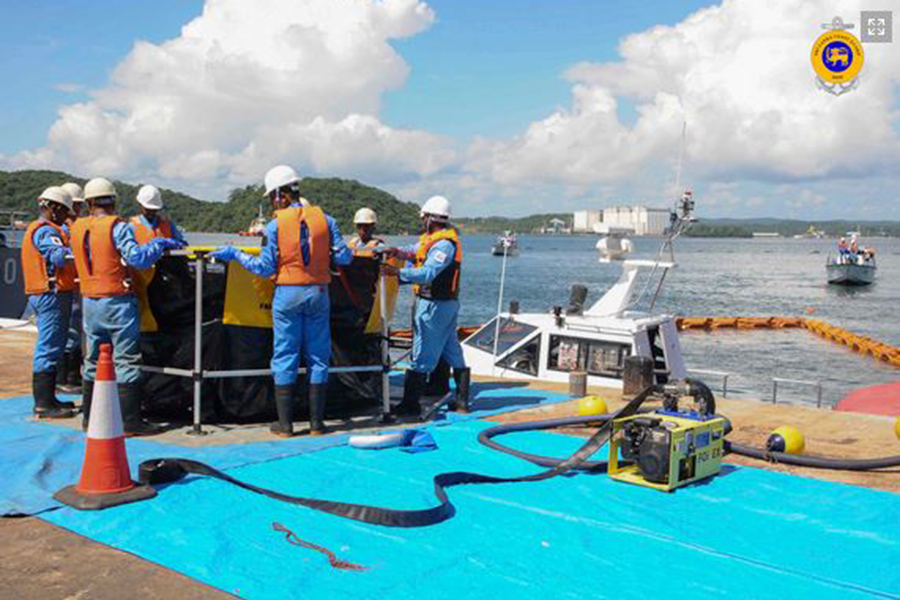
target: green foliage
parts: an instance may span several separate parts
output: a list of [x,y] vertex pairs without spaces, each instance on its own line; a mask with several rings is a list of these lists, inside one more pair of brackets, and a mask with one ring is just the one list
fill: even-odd
[[519,233],[529,233],[538,232],[545,227],[549,227],[551,219],[557,218],[565,222],[567,227],[571,227],[572,219],[572,213],[548,213],[519,218],[510,218],[493,216],[489,217],[465,218],[456,219],[455,221],[465,233],[489,233],[500,234],[507,230]]
[[[418,229],[418,206],[411,203],[404,203],[385,191],[350,180],[331,178],[306,178],[300,184],[301,194],[313,203],[319,205],[338,221],[342,232],[349,233],[353,231],[352,218],[357,209],[366,206],[376,211],[379,221],[379,231],[386,234],[414,232]],[[199,200],[178,192],[161,188],[166,211],[183,230],[194,231],[234,233],[246,229],[262,207],[266,216],[271,212],[268,200],[264,199],[262,186],[247,186],[232,190],[226,202],[208,202]],[[86,180],[60,172],[28,170],[30,171],[0,172],[0,209],[25,211],[33,216],[37,215],[37,198],[46,187],[72,181],[84,185]],[[139,186],[115,181],[118,196],[117,209],[122,216],[131,216],[139,211],[135,200]]]

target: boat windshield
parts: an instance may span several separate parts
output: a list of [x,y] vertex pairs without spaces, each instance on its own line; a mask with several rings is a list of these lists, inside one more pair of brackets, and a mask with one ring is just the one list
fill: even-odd
[[[502,317],[500,321],[499,336],[497,346],[497,355],[499,356],[523,340],[538,329],[534,326],[515,321],[509,318]],[[493,352],[495,335],[497,328],[497,316],[464,342],[467,345],[489,353]]]

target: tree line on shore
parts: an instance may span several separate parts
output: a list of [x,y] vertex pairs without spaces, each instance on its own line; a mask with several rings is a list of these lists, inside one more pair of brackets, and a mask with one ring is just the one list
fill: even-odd
[[[418,205],[401,201],[387,192],[354,180],[306,177],[300,184],[301,195],[321,207],[338,221],[342,231],[346,233],[353,231],[352,218],[357,209],[366,206],[376,211],[379,221],[379,230],[385,234],[416,233],[419,226]],[[232,190],[224,202],[203,201],[173,190],[161,188],[167,212],[184,231],[235,233],[246,229],[262,207],[264,216],[271,216],[269,202],[263,198],[263,188],[258,184]],[[86,179],[61,172],[42,170],[26,170],[0,173],[0,209],[22,211],[32,218],[36,217],[38,210],[36,199],[46,187],[74,181],[84,186]],[[118,196],[117,207],[119,214],[127,217],[138,213],[138,207],[135,199],[140,185],[115,181]]]

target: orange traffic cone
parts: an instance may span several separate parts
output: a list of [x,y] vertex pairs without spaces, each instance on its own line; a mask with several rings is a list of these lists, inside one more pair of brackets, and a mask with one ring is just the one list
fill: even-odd
[[126,451],[124,431],[112,358],[112,345],[101,344],[93,391],[87,436],[85,458],[79,483],[61,489],[53,496],[57,501],[81,510],[95,510],[151,498],[157,494],[153,488],[137,484],[131,480]]

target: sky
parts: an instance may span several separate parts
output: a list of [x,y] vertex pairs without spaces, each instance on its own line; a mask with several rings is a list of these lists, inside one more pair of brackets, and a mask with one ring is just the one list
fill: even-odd
[[860,10],[891,10],[897,0],[646,0],[639,2],[612,0],[204,0],[5,0],[0,7],[0,77],[6,84],[0,98],[0,169],[44,168],[170,187],[209,200],[224,200],[232,188],[259,182],[269,166],[291,164],[303,175],[352,178],[386,189],[406,201],[421,202],[434,193],[448,196],[460,216],[509,215],[562,212],[621,204],[669,205],[684,187],[693,190],[701,217],[900,219],[900,25],[893,25],[895,43],[865,44],[865,63],[857,90],[838,97],[817,89],[809,55],[813,42],[835,15],[859,26]]

